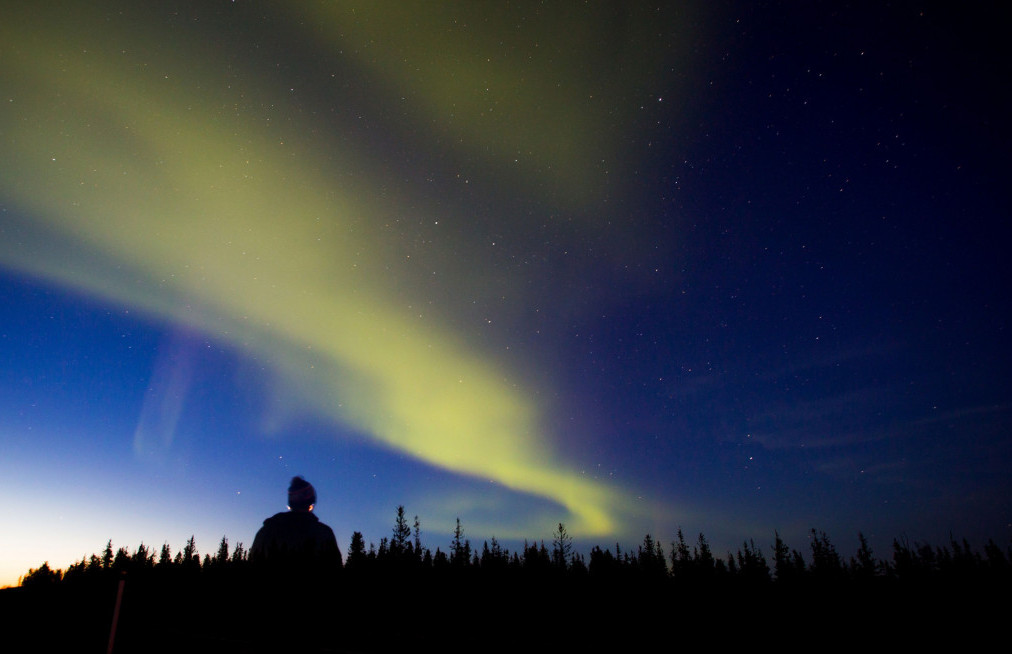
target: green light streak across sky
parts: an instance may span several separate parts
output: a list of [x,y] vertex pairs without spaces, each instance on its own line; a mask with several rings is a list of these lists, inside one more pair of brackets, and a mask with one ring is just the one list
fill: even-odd
[[[495,481],[514,490],[547,498],[566,507],[571,532],[584,536],[616,532],[619,512],[629,507],[626,493],[586,478],[559,460],[542,426],[534,392],[511,381],[511,372],[435,319],[420,319],[391,288],[411,288],[383,259],[386,247],[368,226],[380,192],[367,181],[341,182],[343,169],[355,166],[361,155],[351,150],[321,153],[314,135],[296,127],[280,128],[242,107],[259,106],[282,118],[292,108],[253,83],[238,89],[214,79],[199,48],[188,57],[145,51],[145,40],[157,41],[156,34],[105,34],[68,19],[64,30],[49,25],[33,28],[7,20],[1,28],[3,87],[2,190],[12,214],[0,247],[1,264],[201,329],[273,364],[323,414],[366,433],[378,442],[445,469]],[[538,166],[565,169],[569,147],[556,140]],[[531,147],[541,138],[532,130],[519,138]],[[511,110],[516,117],[530,110],[518,99]],[[469,123],[460,129],[476,138],[481,128]]]

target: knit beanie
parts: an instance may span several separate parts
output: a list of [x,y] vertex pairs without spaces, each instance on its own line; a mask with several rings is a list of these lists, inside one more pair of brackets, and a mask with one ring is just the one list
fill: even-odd
[[299,475],[292,478],[288,491],[288,506],[294,510],[305,510],[315,503],[317,499],[314,487]]

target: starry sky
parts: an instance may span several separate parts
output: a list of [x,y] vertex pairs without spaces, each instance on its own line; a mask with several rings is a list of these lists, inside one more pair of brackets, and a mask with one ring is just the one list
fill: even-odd
[[248,544],[264,518],[283,509],[289,477],[304,474],[319,491],[318,515],[335,529],[343,551],[355,529],[374,542],[390,533],[397,504],[421,519],[424,544],[446,549],[457,516],[474,543],[494,536],[508,546],[545,538],[563,521],[582,548],[704,532],[719,553],[752,537],[765,546],[775,530],[803,551],[811,526],[827,531],[846,555],[862,530],[882,557],[895,536],[941,544],[952,534],[975,543],[1012,538],[1008,219],[1008,62],[988,11],[913,3],[867,9],[831,2],[212,2],[134,3],[99,0],[89,3],[4,4],[0,31],[0,586],[47,560],[60,568],[105,546],[181,546],[191,534],[206,553],[224,536]]

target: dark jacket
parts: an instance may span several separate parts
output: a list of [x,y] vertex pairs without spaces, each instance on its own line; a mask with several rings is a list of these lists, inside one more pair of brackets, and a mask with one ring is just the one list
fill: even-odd
[[279,513],[265,520],[255,537],[250,552],[250,559],[257,562],[299,564],[327,567],[341,567],[341,556],[334,533],[330,527],[323,523],[313,514],[307,511],[291,511]]

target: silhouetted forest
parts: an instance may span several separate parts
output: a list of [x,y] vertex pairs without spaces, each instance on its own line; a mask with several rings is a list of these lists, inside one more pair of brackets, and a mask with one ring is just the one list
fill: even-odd
[[812,529],[804,551],[790,547],[776,532],[767,547],[748,539],[735,553],[714,554],[702,532],[690,542],[680,530],[666,546],[648,533],[635,549],[593,547],[587,557],[576,551],[564,524],[559,524],[550,541],[529,541],[513,552],[492,539],[475,547],[466,536],[459,520],[446,550],[423,546],[418,516],[409,524],[403,507],[398,507],[391,535],[367,546],[361,532],[355,532],[342,566],[323,569],[305,561],[280,565],[252,559],[241,542],[232,547],[224,536],[213,552],[201,555],[192,536],[179,551],[164,543],[158,551],[141,543],[132,551],[108,542],[102,552],[86,556],[63,571],[46,564],[25,573],[19,588],[0,592],[0,611],[18,624],[27,644],[104,652],[115,614],[115,651],[225,650],[230,651],[398,651],[423,645],[501,651],[643,646],[734,643],[748,645],[773,635],[782,642],[800,642],[834,633],[833,641],[932,642],[941,637],[977,638],[1004,624],[1012,575],[1012,548],[989,541],[981,552],[955,537],[943,546],[894,540],[889,558],[878,558],[860,533],[857,554],[843,558],[826,533]]

